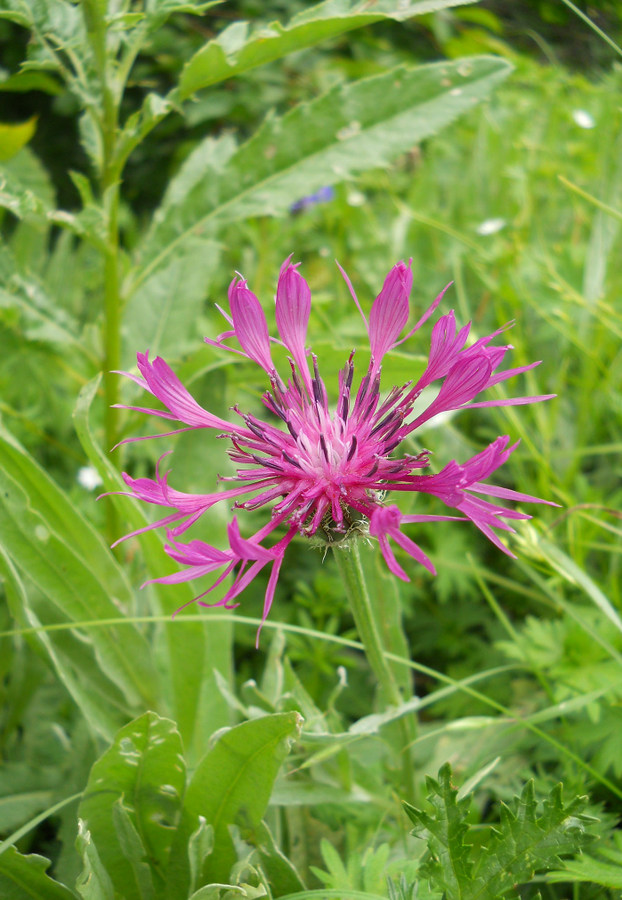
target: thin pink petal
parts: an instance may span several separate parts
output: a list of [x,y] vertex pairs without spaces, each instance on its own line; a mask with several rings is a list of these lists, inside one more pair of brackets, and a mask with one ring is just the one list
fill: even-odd
[[264,563],[274,560],[274,552],[262,547],[256,542],[242,538],[240,534],[238,522],[235,516],[232,521],[227,527],[227,531],[230,547],[234,554],[242,560],[251,560],[260,561]]
[[151,363],[148,358],[148,353],[137,353],[137,365],[147,384],[149,389],[168,409],[179,421],[194,427],[216,428],[229,431],[233,428],[231,424],[210,413],[200,406],[183,386],[170,367],[158,356]]
[[248,289],[246,281],[234,279],[229,288],[229,301],[237,339],[247,356],[258,364],[269,374],[274,373],[274,365],[271,358],[269,334],[265,315],[257,297]]
[[290,352],[308,388],[310,383],[306,358],[306,349],[305,345],[307,330],[311,307],[311,292],[305,279],[299,274],[295,265],[287,264],[287,260],[280,275],[277,287],[275,314],[278,330],[283,343]]
[[407,322],[409,313],[409,299],[412,286],[412,272],[410,266],[401,261],[391,269],[384,282],[383,287],[372,306],[369,319],[369,336],[372,356],[377,368],[381,364],[383,357],[394,344]]

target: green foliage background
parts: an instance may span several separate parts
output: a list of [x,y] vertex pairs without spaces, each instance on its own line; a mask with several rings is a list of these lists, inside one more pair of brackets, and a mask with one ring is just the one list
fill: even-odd
[[[223,3],[5,0],[0,9],[0,206],[0,566],[4,589],[0,618],[0,897],[15,898],[355,898],[618,898],[622,883],[622,715],[621,523],[622,373],[619,256],[622,183],[618,4],[579,4],[609,43],[565,2],[411,3]],[[293,250],[314,292],[309,339],[330,385],[353,346],[364,346],[365,332],[332,259],[345,266],[367,310],[394,261],[414,258],[413,319],[451,279],[447,303],[478,337],[513,319],[514,366],[544,360],[524,381],[525,393],[557,393],[551,403],[462,413],[421,434],[438,468],[506,432],[523,443],[502,472],[508,487],[557,501],[559,509],[540,508],[510,541],[518,560],[506,559],[477,533],[447,522],[416,534],[440,574],[434,579],[405,558],[410,584],[395,584],[373,553],[365,553],[365,574],[403,704],[389,705],[363,655],[334,560],[293,542],[259,653],[253,639],[266,585],[260,578],[245,592],[239,613],[170,614],[195,595],[191,588],[138,585],[171,569],[154,531],[109,552],[112,540],[149,522],[144,510],[123,496],[100,501],[77,479],[80,467],[93,466],[108,491],[119,488],[119,469],[148,476],[165,448],[179,489],[208,492],[226,465],[219,442],[197,432],[108,452],[120,437],[151,433],[143,417],[108,407],[136,396],[110,369],[132,367],[136,351],[161,352],[201,403],[223,417],[232,405],[259,410],[262,385],[253,370],[201,342],[221,330],[218,311],[233,271],[240,269],[269,312],[279,266]],[[421,332],[382,367],[385,386],[415,378],[428,352]],[[334,198],[293,213],[292,203],[330,184]],[[226,518],[213,511],[200,536],[224,542]],[[406,768],[403,735],[416,722]]]

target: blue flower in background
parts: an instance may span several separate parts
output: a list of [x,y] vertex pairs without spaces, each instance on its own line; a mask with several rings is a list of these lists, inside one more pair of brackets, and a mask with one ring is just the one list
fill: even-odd
[[334,199],[335,195],[334,188],[329,185],[321,188],[317,191],[296,201],[290,208],[290,212],[294,213],[303,211],[318,204],[329,202]]

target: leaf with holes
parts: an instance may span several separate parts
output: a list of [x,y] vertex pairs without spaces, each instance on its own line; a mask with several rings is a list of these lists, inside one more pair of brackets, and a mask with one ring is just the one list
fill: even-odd
[[153,879],[162,880],[167,872],[173,839],[179,818],[185,787],[185,765],[182,755],[181,739],[172,721],[149,712],[131,722],[117,733],[112,745],[93,766],[78,813],[97,848],[101,864],[109,874],[118,893],[128,900],[140,900],[147,895]]

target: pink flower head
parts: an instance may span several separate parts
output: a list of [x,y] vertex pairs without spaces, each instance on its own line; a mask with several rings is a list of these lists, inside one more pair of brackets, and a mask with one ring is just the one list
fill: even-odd
[[[347,275],[343,274],[366,326],[372,355],[367,371],[354,389],[354,350],[340,373],[336,403],[331,404],[314,354],[309,358],[306,339],[312,301],[308,284],[288,258],[282,266],[277,285],[275,315],[280,339],[270,338],[265,312],[244,279],[234,279],[229,288],[230,329],[208,343],[241,355],[258,364],[269,377],[270,387],[262,401],[278,424],[235,410],[241,421],[233,424],[207,412],[191,396],[160,357],[150,361],[147,353],[138,355],[139,376],[128,376],[163,402],[165,410],[129,407],[184,424],[182,430],[215,428],[230,440],[229,456],[237,466],[235,474],[221,480],[231,485],[228,489],[206,494],[189,494],[173,489],[158,465],[155,479],[124,477],[130,495],[169,510],[166,516],[127,537],[158,526],[167,528],[166,553],[186,569],[154,580],[170,584],[191,580],[221,570],[217,580],[195,600],[202,605],[213,605],[201,599],[231,575],[233,580],[223,598],[215,603],[229,608],[264,566],[272,567],[264,602],[262,625],[270,610],[284,554],[295,534],[319,535],[332,542],[344,541],[355,524],[377,540],[389,570],[401,579],[409,580],[389,541],[433,573],[433,564],[417,544],[402,531],[404,525],[451,519],[471,520],[495,545],[511,556],[495,530],[513,532],[507,521],[530,517],[481,497],[539,503],[549,502],[485,482],[516,449],[507,436],[497,438],[484,450],[462,464],[452,460],[437,475],[421,472],[429,466],[429,451],[399,454],[399,445],[422,424],[446,411],[484,406],[517,405],[549,399],[552,395],[476,400],[482,391],[539,364],[499,369],[511,346],[491,344],[504,328],[467,345],[470,324],[457,331],[453,311],[439,318],[434,326],[427,365],[416,381],[380,394],[381,360],[391,349],[407,340],[433,313],[443,297],[444,290],[406,335],[400,339],[408,319],[412,276],[410,264],[398,263],[388,274],[366,320]],[[272,509],[267,523],[250,538],[242,537],[236,517],[228,528],[229,547],[223,551],[196,539],[183,544],[176,540],[214,504],[233,500],[236,510]],[[459,515],[408,515],[384,499],[389,491],[426,493],[437,498]],[[284,382],[272,363],[270,344],[278,340],[290,353],[291,376]],[[435,383],[437,391],[424,410],[412,411],[423,390]],[[283,528],[283,535],[269,546],[272,534]]]

